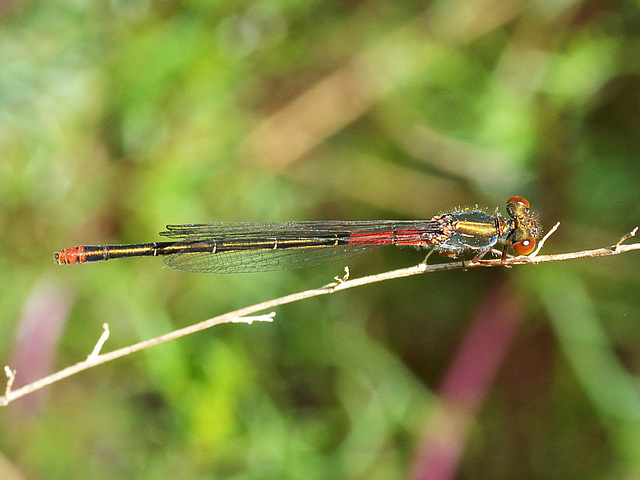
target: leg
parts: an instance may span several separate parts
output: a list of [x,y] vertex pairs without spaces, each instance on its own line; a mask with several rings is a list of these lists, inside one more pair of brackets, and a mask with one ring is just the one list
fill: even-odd
[[477,254],[472,260],[473,263],[478,263],[490,250],[490,248],[486,248]]

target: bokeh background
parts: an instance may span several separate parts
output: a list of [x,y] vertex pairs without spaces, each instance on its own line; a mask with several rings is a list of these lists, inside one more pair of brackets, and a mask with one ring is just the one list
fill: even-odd
[[[416,250],[389,248],[347,261],[301,270],[249,275],[197,275],[170,270],[158,259],[136,259],[67,267],[53,265],[52,252],[73,245],[154,241],[168,223],[332,219],[427,218],[464,204],[501,208],[512,194],[528,198],[544,227],[562,222],[543,252],[556,253],[611,245],[640,222],[640,6],[635,0],[439,0],[431,1],[259,0],[238,2],[121,0],[99,2],[3,0],[0,7],[0,363],[19,370],[16,387],[87,357],[107,321],[112,333],[105,350],[116,349],[243,306],[328,283],[348,262],[353,277],[416,264],[424,255]],[[273,324],[226,325],[139,353],[75,376],[0,410],[0,477],[4,479],[196,479],[617,478],[640,478],[640,256],[628,255],[531,266],[453,271],[386,282],[281,307]]]

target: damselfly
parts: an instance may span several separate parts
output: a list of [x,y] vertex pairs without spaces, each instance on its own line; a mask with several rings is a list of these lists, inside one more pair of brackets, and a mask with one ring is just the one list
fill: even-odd
[[440,254],[451,257],[461,257],[467,250],[476,253],[472,261],[478,261],[498,244],[503,244],[502,261],[506,259],[508,246],[512,246],[516,254],[527,255],[534,250],[539,232],[538,226],[530,210],[529,201],[516,195],[508,200],[506,206],[508,218],[497,213],[493,215],[479,209],[464,209],[438,215],[429,220],[335,221],[301,221],[270,223],[221,223],[169,225],[159,234],[173,241],[138,244],[71,247],[55,253],[55,262],[59,264],[75,264],[138,256],[162,256],[167,266],[189,272],[230,273],[261,272],[304,267],[357,254],[378,246],[391,245],[435,248]]

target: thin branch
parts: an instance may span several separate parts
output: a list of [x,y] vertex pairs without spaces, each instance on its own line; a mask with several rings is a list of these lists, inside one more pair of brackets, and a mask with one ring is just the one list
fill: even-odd
[[[9,365],[4,367],[5,374],[7,378],[7,381],[5,393],[5,397],[8,397],[11,392],[11,388],[15,380],[16,372],[17,371],[10,369]],[[4,397],[0,397],[0,404],[0,405],[4,405],[1,401],[1,399]]]
[[[538,243],[536,250],[530,255],[536,257],[542,249],[545,243],[550,236],[559,228],[561,222],[557,222],[544,236]],[[619,243],[622,243],[623,240],[620,240]]]
[[[347,269],[345,276],[325,286],[292,294],[263,302],[221,315],[184,328],[104,354],[99,353],[108,336],[108,326],[103,326],[104,331],[90,355],[83,361],[15,390],[11,389],[17,374],[9,366],[5,367],[5,374],[8,380],[5,395],[0,397],[0,406],[5,406],[14,400],[80,372],[153,346],[177,339],[225,323],[245,323],[250,324],[255,321],[272,321],[274,313],[250,317],[248,315],[308,298],[331,293],[364,285],[397,278],[402,278],[419,274],[458,269],[468,270],[472,268],[506,266],[525,264],[535,264],[573,259],[615,255],[635,250],[640,250],[640,243],[625,245],[621,244],[636,234],[637,228],[621,238],[617,243],[610,247],[563,254],[547,255],[537,255],[539,249],[528,256],[509,257],[503,262],[499,259],[474,262],[465,262],[459,261],[440,264],[427,265],[426,260],[415,266],[349,280]],[[541,240],[540,245],[555,231],[557,225]]]
[[110,334],[108,323],[103,323],[103,332],[91,353],[89,354],[88,359],[92,359],[99,356],[99,354],[104,344],[107,340]]
[[636,235],[637,232],[639,227],[635,227],[632,231],[623,236],[616,244],[613,248],[616,249],[624,242],[628,239]]
[[88,369],[128,355],[156,345],[170,341],[222,323],[245,323],[250,325],[255,321],[266,321],[271,322],[274,317],[274,313],[257,316],[244,317],[244,315],[256,312],[264,309],[255,309],[249,307],[216,317],[185,328],[168,333],[145,341],[104,354],[95,354],[106,340],[108,328],[105,329],[92,352],[85,360],[15,390],[10,389],[17,375],[16,371],[6,365],[5,370],[8,380],[5,395],[0,397],[0,406],[5,406],[17,399],[63,379]]

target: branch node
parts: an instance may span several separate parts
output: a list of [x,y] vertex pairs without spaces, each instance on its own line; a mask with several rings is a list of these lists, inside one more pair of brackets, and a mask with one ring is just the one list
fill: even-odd
[[428,265],[428,260],[431,255],[436,251],[435,248],[431,248],[425,257],[419,265],[424,266],[425,270]]
[[321,289],[326,290],[332,291],[336,289],[335,288],[344,283],[348,280],[350,275],[350,271],[348,266],[345,266],[344,269],[345,273],[342,277],[336,276],[334,278],[335,282],[332,282],[321,287]]
[[349,279],[350,273],[349,267],[345,265],[344,269],[345,273],[342,277],[336,276],[333,278],[336,280],[337,284],[340,284],[345,282]]
[[103,346],[107,340],[110,334],[109,327],[107,323],[103,323],[103,331],[92,352],[88,355],[87,360],[92,360],[99,356],[101,350]]
[[272,322],[276,314],[275,312],[269,312],[271,313],[260,315],[254,316],[250,316],[236,317],[230,321],[233,323],[245,323],[251,325],[255,321]]
[[543,247],[548,238],[559,228],[561,222],[557,222],[547,233],[539,242],[537,247],[534,252],[528,255],[528,259],[532,259],[536,257]]
[[9,366],[5,366],[4,371],[7,378],[7,381],[4,398],[0,398],[0,406],[6,406],[9,402],[9,398],[11,393],[12,387],[16,377],[16,370],[11,369]]
[[614,252],[617,251],[621,244],[631,237],[635,236],[637,232],[639,227],[635,227],[632,231],[626,234],[620,238],[620,240],[610,249]]

